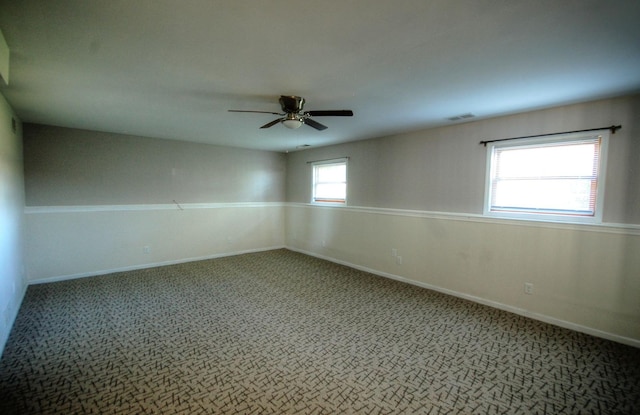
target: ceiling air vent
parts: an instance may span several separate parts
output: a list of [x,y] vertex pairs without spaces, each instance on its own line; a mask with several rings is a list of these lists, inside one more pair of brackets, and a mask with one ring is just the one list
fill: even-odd
[[455,116],[448,118],[448,120],[453,121],[457,121],[465,119],[467,119],[475,117],[475,115],[471,113],[465,113],[467,114],[463,114],[456,116]]

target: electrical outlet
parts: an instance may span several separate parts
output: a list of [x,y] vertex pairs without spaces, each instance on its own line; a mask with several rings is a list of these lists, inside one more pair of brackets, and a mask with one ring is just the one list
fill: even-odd
[[400,256],[396,256],[396,264],[398,265],[402,265],[403,261],[402,257]]
[[533,293],[533,284],[531,283],[525,283],[524,286],[524,290],[525,294],[532,295]]
[[143,249],[143,253],[146,254],[150,254],[151,250],[150,246],[144,246]]
[[394,258],[398,256],[398,250],[396,248],[392,248],[391,253],[392,257],[394,257]]

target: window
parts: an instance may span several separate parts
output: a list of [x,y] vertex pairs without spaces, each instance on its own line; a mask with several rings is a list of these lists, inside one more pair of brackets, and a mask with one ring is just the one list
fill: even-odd
[[578,135],[550,136],[524,140],[488,144],[488,170],[485,197],[485,214],[493,216],[523,218],[553,221],[584,222],[600,222],[602,218],[601,204],[604,188],[604,163],[608,138],[608,134],[584,134]]
[[313,163],[313,190],[312,203],[337,204],[346,204],[347,172],[347,159],[340,159],[338,160],[333,160]]

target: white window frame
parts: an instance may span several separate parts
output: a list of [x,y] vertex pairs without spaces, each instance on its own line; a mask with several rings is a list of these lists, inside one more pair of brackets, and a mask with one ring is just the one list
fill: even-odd
[[[348,158],[340,158],[338,159],[324,160],[311,163],[312,168],[311,171],[312,180],[311,199],[311,204],[337,206],[347,206],[348,188]],[[316,199],[317,171],[318,167],[328,166],[331,165],[345,165],[345,198],[341,199],[329,200],[325,199],[319,200]]]
[[[559,135],[542,136],[533,138],[487,143],[487,152],[484,207],[483,212],[485,216],[501,218],[553,222],[585,223],[602,224],[603,204],[606,177],[606,166],[609,132],[605,130],[586,133],[575,133]],[[525,147],[541,147],[547,145],[575,142],[597,138],[599,138],[600,142],[597,177],[597,182],[594,211],[592,215],[541,213],[526,211],[518,211],[492,210],[492,182],[495,172],[494,157],[495,149]]]

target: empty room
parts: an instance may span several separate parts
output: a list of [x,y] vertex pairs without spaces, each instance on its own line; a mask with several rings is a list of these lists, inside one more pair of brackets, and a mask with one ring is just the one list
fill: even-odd
[[500,1],[496,0],[300,1],[112,0],[0,0],[0,414],[640,414],[640,8],[638,0]]

